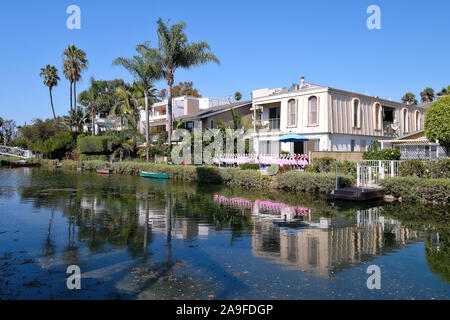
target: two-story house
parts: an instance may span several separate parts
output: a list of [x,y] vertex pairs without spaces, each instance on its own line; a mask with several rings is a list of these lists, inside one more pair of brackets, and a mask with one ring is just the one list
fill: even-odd
[[[191,115],[197,113],[201,110],[206,110],[221,105],[229,103],[227,99],[213,98],[200,98],[188,96],[180,96],[172,99],[172,111],[174,120],[186,115]],[[164,99],[164,101],[153,104],[149,113],[150,132],[155,132],[166,131],[167,119],[167,107],[168,101]],[[144,134],[145,132],[145,110],[140,110],[140,132]]]
[[[283,151],[301,154],[313,151],[345,151],[349,152],[360,151],[366,151],[372,140],[389,139],[424,128],[425,106],[409,105],[380,98],[319,85],[306,83],[303,76],[299,85],[293,85],[290,89],[282,88],[253,90],[252,95],[252,106],[255,134],[254,133],[255,148],[258,154],[277,154]],[[304,136],[309,141],[292,143],[279,143],[276,138],[287,133],[295,133]]]

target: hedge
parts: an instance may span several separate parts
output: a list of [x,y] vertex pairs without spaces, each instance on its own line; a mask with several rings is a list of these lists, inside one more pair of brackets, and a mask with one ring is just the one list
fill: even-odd
[[[290,171],[276,176],[274,183],[275,183],[275,188],[280,189],[293,191],[316,192],[326,192],[335,189],[335,175],[331,173],[327,174],[321,173],[299,172]],[[353,186],[355,181],[354,177],[347,175],[338,175],[338,185],[340,188]]]
[[448,203],[450,194],[450,179],[427,179],[416,177],[397,177],[395,178],[389,177],[380,181],[380,185],[384,188],[385,195],[390,195],[403,200],[414,202],[427,202]]
[[77,147],[80,153],[84,154],[93,155],[97,154],[107,155],[112,153],[117,147],[120,143],[120,139],[116,137],[110,136],[84,136],[80,135],[77,140]]

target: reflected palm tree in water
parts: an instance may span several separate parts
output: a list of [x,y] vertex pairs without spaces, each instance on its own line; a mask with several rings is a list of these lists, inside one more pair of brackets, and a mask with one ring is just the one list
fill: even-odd
[[55,249],[56,247],[54,243],[52,242],[51,237],[51,230],[53,222],[55,210],[52,207],[49,223],[46,240],[45,241],[43,245],[42,251],[42,255],[45,257],[49,257],[50,258],[54,257],[55,253]]

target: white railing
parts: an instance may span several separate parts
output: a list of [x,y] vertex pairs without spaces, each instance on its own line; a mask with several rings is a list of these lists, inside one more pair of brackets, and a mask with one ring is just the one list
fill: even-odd
[[17,147],[1,146],[0,147],[0,154],[8,156],[26,159],[28,158],[32,158],[33,156],[32,152],[28,150],[25,150]]
[[395,177],[399,175],[399,170],[400,164],[404,160],[364,160],[357,163],[357,186],[362,187],[366,186],[369,187],[373,186],[377,186],[380,180],[386,177]]
[[240,166],[246,163],[254,163],[266,166],[269,166],[274,164],[282,166],[291,166],[299,168],[303,168],[310,164],[310,157],[304,154],[274,155],[267,155],[245,154],[224,154],[222,155],[216,155],[214,158],[214,162],[216,165],[235,166]]

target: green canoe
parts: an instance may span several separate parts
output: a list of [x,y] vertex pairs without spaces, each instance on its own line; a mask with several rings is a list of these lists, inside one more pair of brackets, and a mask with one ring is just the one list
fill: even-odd
[[147,178],[162,179],[169,179],[169,174],[167,173],[154,173],[150,172],[140,171],[140,176],[143,177]]

